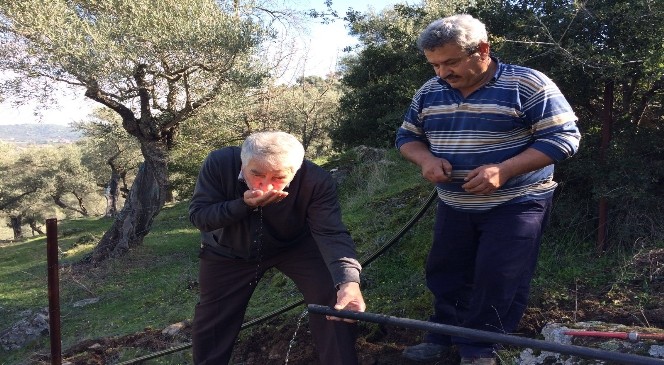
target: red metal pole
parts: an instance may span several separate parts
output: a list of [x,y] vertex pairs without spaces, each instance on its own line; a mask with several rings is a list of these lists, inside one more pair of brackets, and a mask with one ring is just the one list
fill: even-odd
[[565,335],[574,336],[599,337],[604,338],[614,338],[633,341],[644,340],[649,339],[659,341],[664,341],[664,333],[656,333],[618,332],[587,331],[565,331],[564,333]]
[[570,336],[592,337],[609,338],[614,338],[618,339],[629,340],[629,336],[628,333],[620,332],[612,332],[590,331],[565,331],[564,334]]
[[49,303],[49,324],[50,330],[51,362],[52,365],[61,365],[61,333],[60,312],[59,289],[59,274],[58,251],[57,228],[57,218],[46,219],[47,241],[48,293]]

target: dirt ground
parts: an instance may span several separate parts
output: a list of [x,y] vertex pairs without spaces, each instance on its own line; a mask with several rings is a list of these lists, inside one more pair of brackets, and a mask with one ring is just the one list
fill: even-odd
[[[521,322],[518,335],[536,339],[544,325],[551,322],[571,323],[585,321],[599,321],[630,326],[653,327],[664,333],[664,248],[635,257],[632,263],[634,269],[648,276],[652,297],[647,308],[633,300],[642,289],[643,280],[635,280],[632,286],[626,285],[621,290],[602,293],[587,293],[579,290],[574,301],[553,301],[530,307]],[[317,355],[311,342],[306,321],[299,326],[295,323],[280,323],[252,328],[246,339],[236,344],[233,364],[238,365],[274,365],[278,364],[309,365],[317,363]],[[89,340],[63,350],[63,363],[68,362],[74,365],[94,365],[117,364],[120,351],[129,348],[141,348],[153,353],[175,347],[183,347],[191,341],[191,329],[188,325],[177,336],[166,336],[159,330],[148,329],[142,332],[122,337]],[[374,324],[360,323],[359,328],[358,351],[361,365],[407,365],[411,364],[438,365],[458,364],[458,355],[452,351],[444,360],[415,363],[401,357],[401,351],[407,346],[418,343],[423,333],[420,331]],[[32,358],[34,364],[49,364],[49,359],[44,355]]]

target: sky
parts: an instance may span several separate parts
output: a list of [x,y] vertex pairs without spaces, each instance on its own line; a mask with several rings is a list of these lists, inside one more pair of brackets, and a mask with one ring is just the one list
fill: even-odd
[[[353,37],[349,35],[343,20],[339,20],[331,24],[326,24],[312,23],[309,44],[309,58],[305,72],[310,75],[316,75],[323,76],[335,70],[337,61],[343,54],[343,48],[356,44],[357,40]],[[355,11],[365,12],[371,9],[378,12],[393,4],[405,2],[406,1],[388,0],[332,0],[332,8],[337,11],[338,15],[343,18],[347,10],[352,7]],[[297,3],[302,3],[301,7],[305,9],[315,8],[320,9],[324,8],[324,0],[301,0]]]
[[[17,124],[33,124],[38,123],[66,125],[84,119],[97,105],[84,97],[82,88],[74,90],[63,90],[56,103],[46,109],[40,109],[36,100],[24,100],[21,106],[13,105],[7,102],[0,103],[0,125]],[[304,39],[304,48],[308,48],[308,57],[303,74],[324,76],[334,70],[344,48],[356,44],[357,40],[349,34],[342,19],[329,24],[320,24],[314,21],[310,25],[309,39]],[[342,18],[350,7],[357,11],[364,12],[371,10],[378,12],[393,4],[414,1],[392,0],[332,0],[332,7]],[[324,0],[293,0],[289,2],[302,9],[325,9]]]

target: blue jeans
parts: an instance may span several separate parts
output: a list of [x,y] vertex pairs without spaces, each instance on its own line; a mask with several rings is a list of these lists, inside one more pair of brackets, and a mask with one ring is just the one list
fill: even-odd
[[[511,333],[516,329],[527,305],[531,280],[536,266],[542,234],[551,210],[551,199],[501,205],[487,212],[469,213],[455,210],[438,201],[433,242],[426,264],[426,278],[427,286],[434,296],[434,314],[429,318],[432,322],[492,332]],[[431,333],[426,338],[427,342],[457,346],[462,357],[493,357],[495,344],[479,342],[460,337]]]

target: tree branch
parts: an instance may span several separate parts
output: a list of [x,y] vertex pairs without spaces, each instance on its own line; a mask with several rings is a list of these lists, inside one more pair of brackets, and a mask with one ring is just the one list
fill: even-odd
[[135,136],[139,136],[138,124],[133,112],[127,107],[108,96],[107,94],[100,90],[96,81],[88,82],[88,87],[85,93],[85,96],[113,110],[120,115],[123,121],[123,126],[128,133]]

